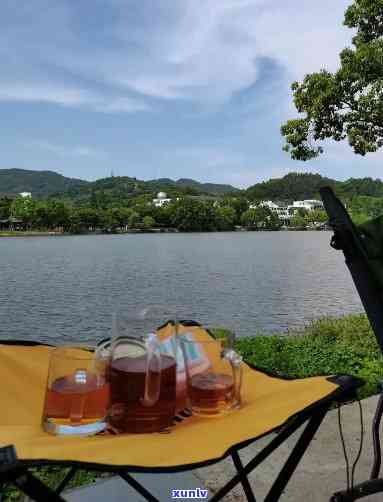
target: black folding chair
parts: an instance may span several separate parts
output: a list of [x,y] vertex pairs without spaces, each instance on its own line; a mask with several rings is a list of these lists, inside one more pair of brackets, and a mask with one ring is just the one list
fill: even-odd
[[[334,231],[331,243],[332,248],[343,251],[347,265],[381,350],[383,353],[383,287],[377,277],[371,264],[371,259],[363,239],[363,235],[353,223],[343,204],[334,194],[331,188],[326,187],[319,190],[327,213],[329,217],[329,224]],[[381,393],[372,425],[372,430],[374,451],[373,462],[370,479],[356,486],[351,490],[338,492],[331,497],[331,502],[351,502],[372,494],[383,492],[383,478],[379,478],[381,466],[381,451],[379,430],[383,412],[383,385],[377,390]]]

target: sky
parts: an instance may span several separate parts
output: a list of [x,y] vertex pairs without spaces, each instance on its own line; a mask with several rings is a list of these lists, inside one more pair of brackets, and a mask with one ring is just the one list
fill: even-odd
[[363,158],[354,154],[346,143],[328,143],[322,157],[306,163],[291,160],[282,150],[281,123],[296,116],[289,85],[308,73],[325,68],[333,72],[339,64],[339,51],[351,43],[352,31],[343,26],[343,15],[350,1],[338,0],[151,0],[2,0],[0,4],[0,168],[17,168],[55,171],[67,176],[92,180],[113,174],[148,179],[163,177],[195,179],[206,182],[229,183],[241,188],[294,171],[315,172],[338,179],[367,176],[380,177],[382,154],[376,153]]

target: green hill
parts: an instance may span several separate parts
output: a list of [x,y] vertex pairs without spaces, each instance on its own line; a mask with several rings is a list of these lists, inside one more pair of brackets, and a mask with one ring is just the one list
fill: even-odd
[[284,200],[289,201],[296,200],[311,199],[318,196],[319,188],[323,186],[335,186],[337,182],[331,179],[323,177],[319,174],[303,173],[290,173],[282,178],[274,179],[253,185],[246,190],[247,197],[251,200]]
[[189,187],[199,191],[204,192],[208,194],[213,194],[220,195],[232,192],[239,192],[240,190],[230,185],[223,184],[205,183],[201,183],[191,179],[186,179],[182,178],[176,181],[177,186],[182,187]]
[[383,197],[383,184],[382,180],[378,179],[374,179],[367,177],[365,178],[351,178],[343,182],[338,182],[336,188],[338,194],[347,197],[360,196]]
[[66,177],[51,171],[38,171],[15,169],[0,169],[0,195],[14,195],[24,191],[29,191],[36,197],[64,196],[73,199],[86,199],[92,195],[101,192],[113,198],[118,198],[136,195],[154,195],[160,191],[166,191],[170,196],[181,195],[221,195],[239,190],[230,185],[206,183],[201,183],[191,179],[182,179],[175,181],[167,178],[156,180],[143,181],[132,177],[110,177],[91,182]]
[[220,197],[226,195],[240,195],[249,200],[263,200],[286,201],[319,198],[319,188],[326,185],[334,188],[338,195],[345,199],[350,199],[361,196],[365,196],[377,198],[383,197],[383,183],[380,179],[364,178],[357,179],[351,178],[345,181],[337,181],[317,174],[307,173],[290,173],[281,178],[268,180],[254,185],[245,190],[240,190],[230,185],[198,182],[192,179],[184,179],[174,180],[167,178],[145,181],[132,177],[111,177],[101,179],[91,182],[78,179],[68,178],[52,171],[37,171],[17,169],[0,169],[0,197],[6,195],[15,195],[24,191],[32,192],[33,196],[39,198],[51,197],[64,198],[86,203],[90,199],[95,197],[100,198],[108,202],[118,201],[132,197],[153,198],[157,192],[164,191],[171,197],[186,195],[203,195]]
[[323,186],[331,186],[336,192],[340,196],[348,199],[357,196],[362,196],[383,197],[383,183],[380,179],[364,178],[357,179],[351,178],[345,181],[338,181],[324,177],[318,174],[306,173],[290,173],[282,178],[274,179],[251,186],[245,192],[249,200],[263,200],[267,199],[285,201],[319,198],[319,189]]
[[32,192],[33,196],[40,197],[47,197],[57,193],[61,193],[71,191],[75,192],[86,186],[89,182],[77,179],[65,177],[57,173],[50,171],[37,171],[18,169],[0,169],[0,195],[14,195],[23,192]]

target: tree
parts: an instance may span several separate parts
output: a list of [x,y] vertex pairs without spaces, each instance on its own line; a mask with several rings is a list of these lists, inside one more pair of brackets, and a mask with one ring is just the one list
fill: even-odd
[[110,232],[112,230],[116,229],[119,225],[118,219],[114,211],[110,209],[105,209],[107,210],[100,211],[99,214],[99,222],[104,231]]
[[36,205],[35,201],[29,197],[24,198],[22,197],[18,197],[13,200],[10,210],[10,215],[15,218],[21,219],[25,225],[31,226],[33,219],[34,212]]
[[38,228],[48,228],[49,226],[49,221],[48,214],[47,205],[46,201],[39,201],[36,205],[33,212],[32,219],[32,226]]
[[281,227],[281,222],[277,214],[271,211],[268,207],[262,206],[257,206],[259,207],[249,209],[243,213],[241,219],[241,223],[245,226],[256,230],[269,229],[276,230]]
[[100,221],[100,215],[98,211],[92,207],[88,207],[80,208],[76,211],[77,213],[78,219],[77,223],[78,227],[82,227],[88,230],[95,230],[98,225],[99,225]]
[[116,209],[116,217],[119,222],[120,227],[125,227],[129,226],[129,220],[131,216],[131,215],[136,212],[131,208],[125,207],[120,207]]
[[133,211],[129,217],[128,220],[128,224],[130,228],[137,228],[139,225],[141,221],[140,215],[137,212]]
[[240,223],[241,215],[248,209],[249,205],[248,201],[247,201],[246,197],[241,196],[235,197],[225,197],[223,201],[223,202],[226,207],[230,207],[234,209],[236,213],[236,218],[234,223]]
[[156,222],[155,221],[153,217],[149,216],[145,216],[142,221],[142,226],[146,229],[154,227]]
[[307,222],[314,224],[327,222],[328,218],[327,214],[325,211],[321,210],[313,210],[309,212],[308,213],[305,218]]
[[302,207],[299,208],[294,212],[303,218],[306,218],[309,212],[306,208]]
[[215,207],[216,219],[216,230],[226,231],[233,230],[235,223],[237,219],[237,215],[235,209],[231,207]]
[[216,229],[215,212],[214,207],[208,203],[189,198],[181,199],[173,203],[172,212],[173,215],[172,220],[172,224],[181,231],[211,231]]
[[352,40],[353,48],[345,48],[340,55],[340,68],[334,74],[324,70],[307,75],[302,83],[294,82],[292,86],[294,102],[298,112],[305,116],[288,121],[281,128],[281,133],[286,138],[285,150],[290,152],[292,159],[307,160],[316,157],[324,151],[319,142],[329,139],[340,141],[346,139],[356,154],[365,155],[370,152],[376,152],[383,144],[383,0],[354,0],[353,4],[346,10],[344,24],[350,28],[357,30]]
[[4,197],[5,198],[0,198],[0,219],[5,219],[9,218],[11,211],[12,200],[10,198]]
[[293,227],[301,228],[304,229],[306,228],[308,223],[305,217],[301,215],[297,212],[291,219],[290,221],[290,225]]
[[152,215],[158,225],[165,227],[169,227],[172,226],[173,219],[175,210],[174,203],[168,203],[170,204],[165,204],[161,207],[155,207],[154,205],[154,211]]
[[48,226],[50,228],[60,227],[65,228],[69,223],[69,214],[70,216],[69,208],[65,204],[65,203],[61,201],[52,200],[47,203],[46,213]]

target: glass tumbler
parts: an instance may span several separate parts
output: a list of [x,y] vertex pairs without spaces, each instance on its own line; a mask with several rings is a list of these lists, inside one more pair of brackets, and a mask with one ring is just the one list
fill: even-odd
[[106,426],[106,418],[109,401],[109,386],[107,382],[105,373],[106,367],[106,361],[98,357],[90,348],[82,347],[64,347],[56,347],[51,354],[43,415],[43,429],[50,433],[60,435],[91,435],[102,431]]

